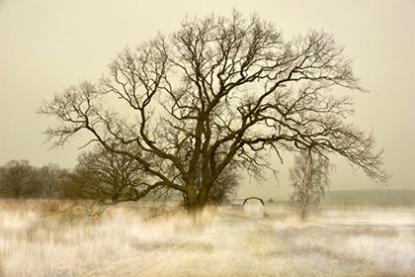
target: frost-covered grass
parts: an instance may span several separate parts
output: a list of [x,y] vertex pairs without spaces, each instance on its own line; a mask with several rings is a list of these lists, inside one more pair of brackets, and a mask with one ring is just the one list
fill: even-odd
[[293,211],[284,207],[266,206],[267,217],[263,219],[248,218],[240,211],[225,207],[207,210],[200,225],[196,226],[184,215],[179,213],[149,219],[149,210],[143,207],[133,208],[126,206],[108,208],[100,214],[87,207],[56,201],[12,201],[0,200],[0,276],[378,276],[415,275],[415,210],[401,208],[397,209],[327,209],[313,215],[307,223],[300,223]]

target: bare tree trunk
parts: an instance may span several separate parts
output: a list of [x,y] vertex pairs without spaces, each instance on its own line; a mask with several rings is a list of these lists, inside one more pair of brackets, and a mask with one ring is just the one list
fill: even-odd
[[200,223],[203,210],[205,206],[205,202],[200,199],[194,189],[190,189],[186,194],[185,199],[185,207],[187,211],[188,215],[193,221],[194,224],[197,225]]
[[305,221],[306,220],[308,215],[307,208],[306,206],[303,206],[301,209],[300,215],[301,221]]
[[193,203],[189,205],[188,204],[187,210],[188,216],[192,219],[195,224],[199,223],[202,211],[203,210],[199,207],[198,203]]

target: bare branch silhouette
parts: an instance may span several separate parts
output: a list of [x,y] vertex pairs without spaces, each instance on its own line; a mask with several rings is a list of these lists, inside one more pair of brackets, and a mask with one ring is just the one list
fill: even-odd
[[[273,150],[280,156],[282,150],[307,149],[311,147],[320,154],[339,154],[359,167],[369,176],[377,180],[385,181],[387,177],[381,168],[382,163],[381,152],[374,151],[374,139],[345,121],[352,111],[352,99],[337,94],[334,89],[339,88],[357,91],[363,91],[352,71],[350,60],[343,54],[343,48],[337,46],[332,35],[322,32],[312,32],[290,41],[284,40],[280,32],[271,24],[262,20],[255,15],[247,19],[235,11],[230,18],[212,16],[201,19],[185,20],[178,31],[167,37],[160,35],[134,49],[127,49],[119,54],[111,64],[109,74],[98,83],[85,82],[70,88],[58,95],[41,109],[41,113],[57,117],[61,124],[48,130],[47,134],[60,146],[78,132],[86,131],[107,150],[136,160],[146,173],[154,177],[154,182],[185,194],[189,211],[201,210],[207,202],[213,185],[227,166],[233,164],[247,169],[258,175],[267,163],[264,155]],[[140,149],[140,155],[124,150],[128,144]]]

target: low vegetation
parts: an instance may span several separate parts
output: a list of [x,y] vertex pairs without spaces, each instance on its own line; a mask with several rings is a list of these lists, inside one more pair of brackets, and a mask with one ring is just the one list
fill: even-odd
[[38,200],[0,200],[0,276],[343,276],[347,275],[364,276],[415,275],[415,242],[414,219],[409,209],[369,209],[362,210],[342,209],[332,209],[311,215],[307,223],[300,222],[292,208],[267,204],[266,209],[267,217],[263,219],[249,218],[239,211],[223,206],[216,209],[210,208],[205,210],[202,225],[194,226],[185,213],[180,212],[158,215],[153,212],[164,207],[149,206],[144,203],[123,203],[100,210],[99,206],[93,207],[86,202]]

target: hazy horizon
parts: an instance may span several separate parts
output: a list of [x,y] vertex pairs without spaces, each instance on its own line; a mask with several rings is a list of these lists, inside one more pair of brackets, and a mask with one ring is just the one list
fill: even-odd
[[[0,146],[0,166],[12,159],[28,159],[33,165],[58,164],[63,167],[73,167],[80,152],[77,148],[86,141],[78,137],[62,148],[50,149],[43,131],[54,122],[50,118],[36,114],[43,101],[50,100],[53,95],[83,80],[96,81],[107,69],[107,65],[126,45],[135,46],[153,37],[159,32],[168,34],[178,29],[185,16],[203,16],[211,14],[229,15],[234,7],[247,15],[255,11],[260,17],[275,23],[284,36],[288,38],[314,30],[324,30],[334,34],[337,42],[345,47],[345,53],[354,60],[353,67],[362,84],[371,93],[356,93],[354,97],[356,114],[347,121],[368,133],[372,132],[377,142],[378,149],[384,149],[385,170],[392,175],[389,189],[415,188],[415,86],[413,82],[415,55],[415,1],[290,1],[211,1],[207,4],[188,1],[163,2],[159,1],[75,1],[59,2],[51,0],[27,1],[0,1]],[[275,159],[273,163],[278,173],[278,182],[269,175],[261,181],[244,179],[239,196],[257,195],[264,197],[286,198],[289,188],[288,171],[293,158],[287,156],[283,166]],[[366,177],[358,170],[354,173],[346,161],[335,158],[336,170],[332,175],[331,190],[383,188]]]

